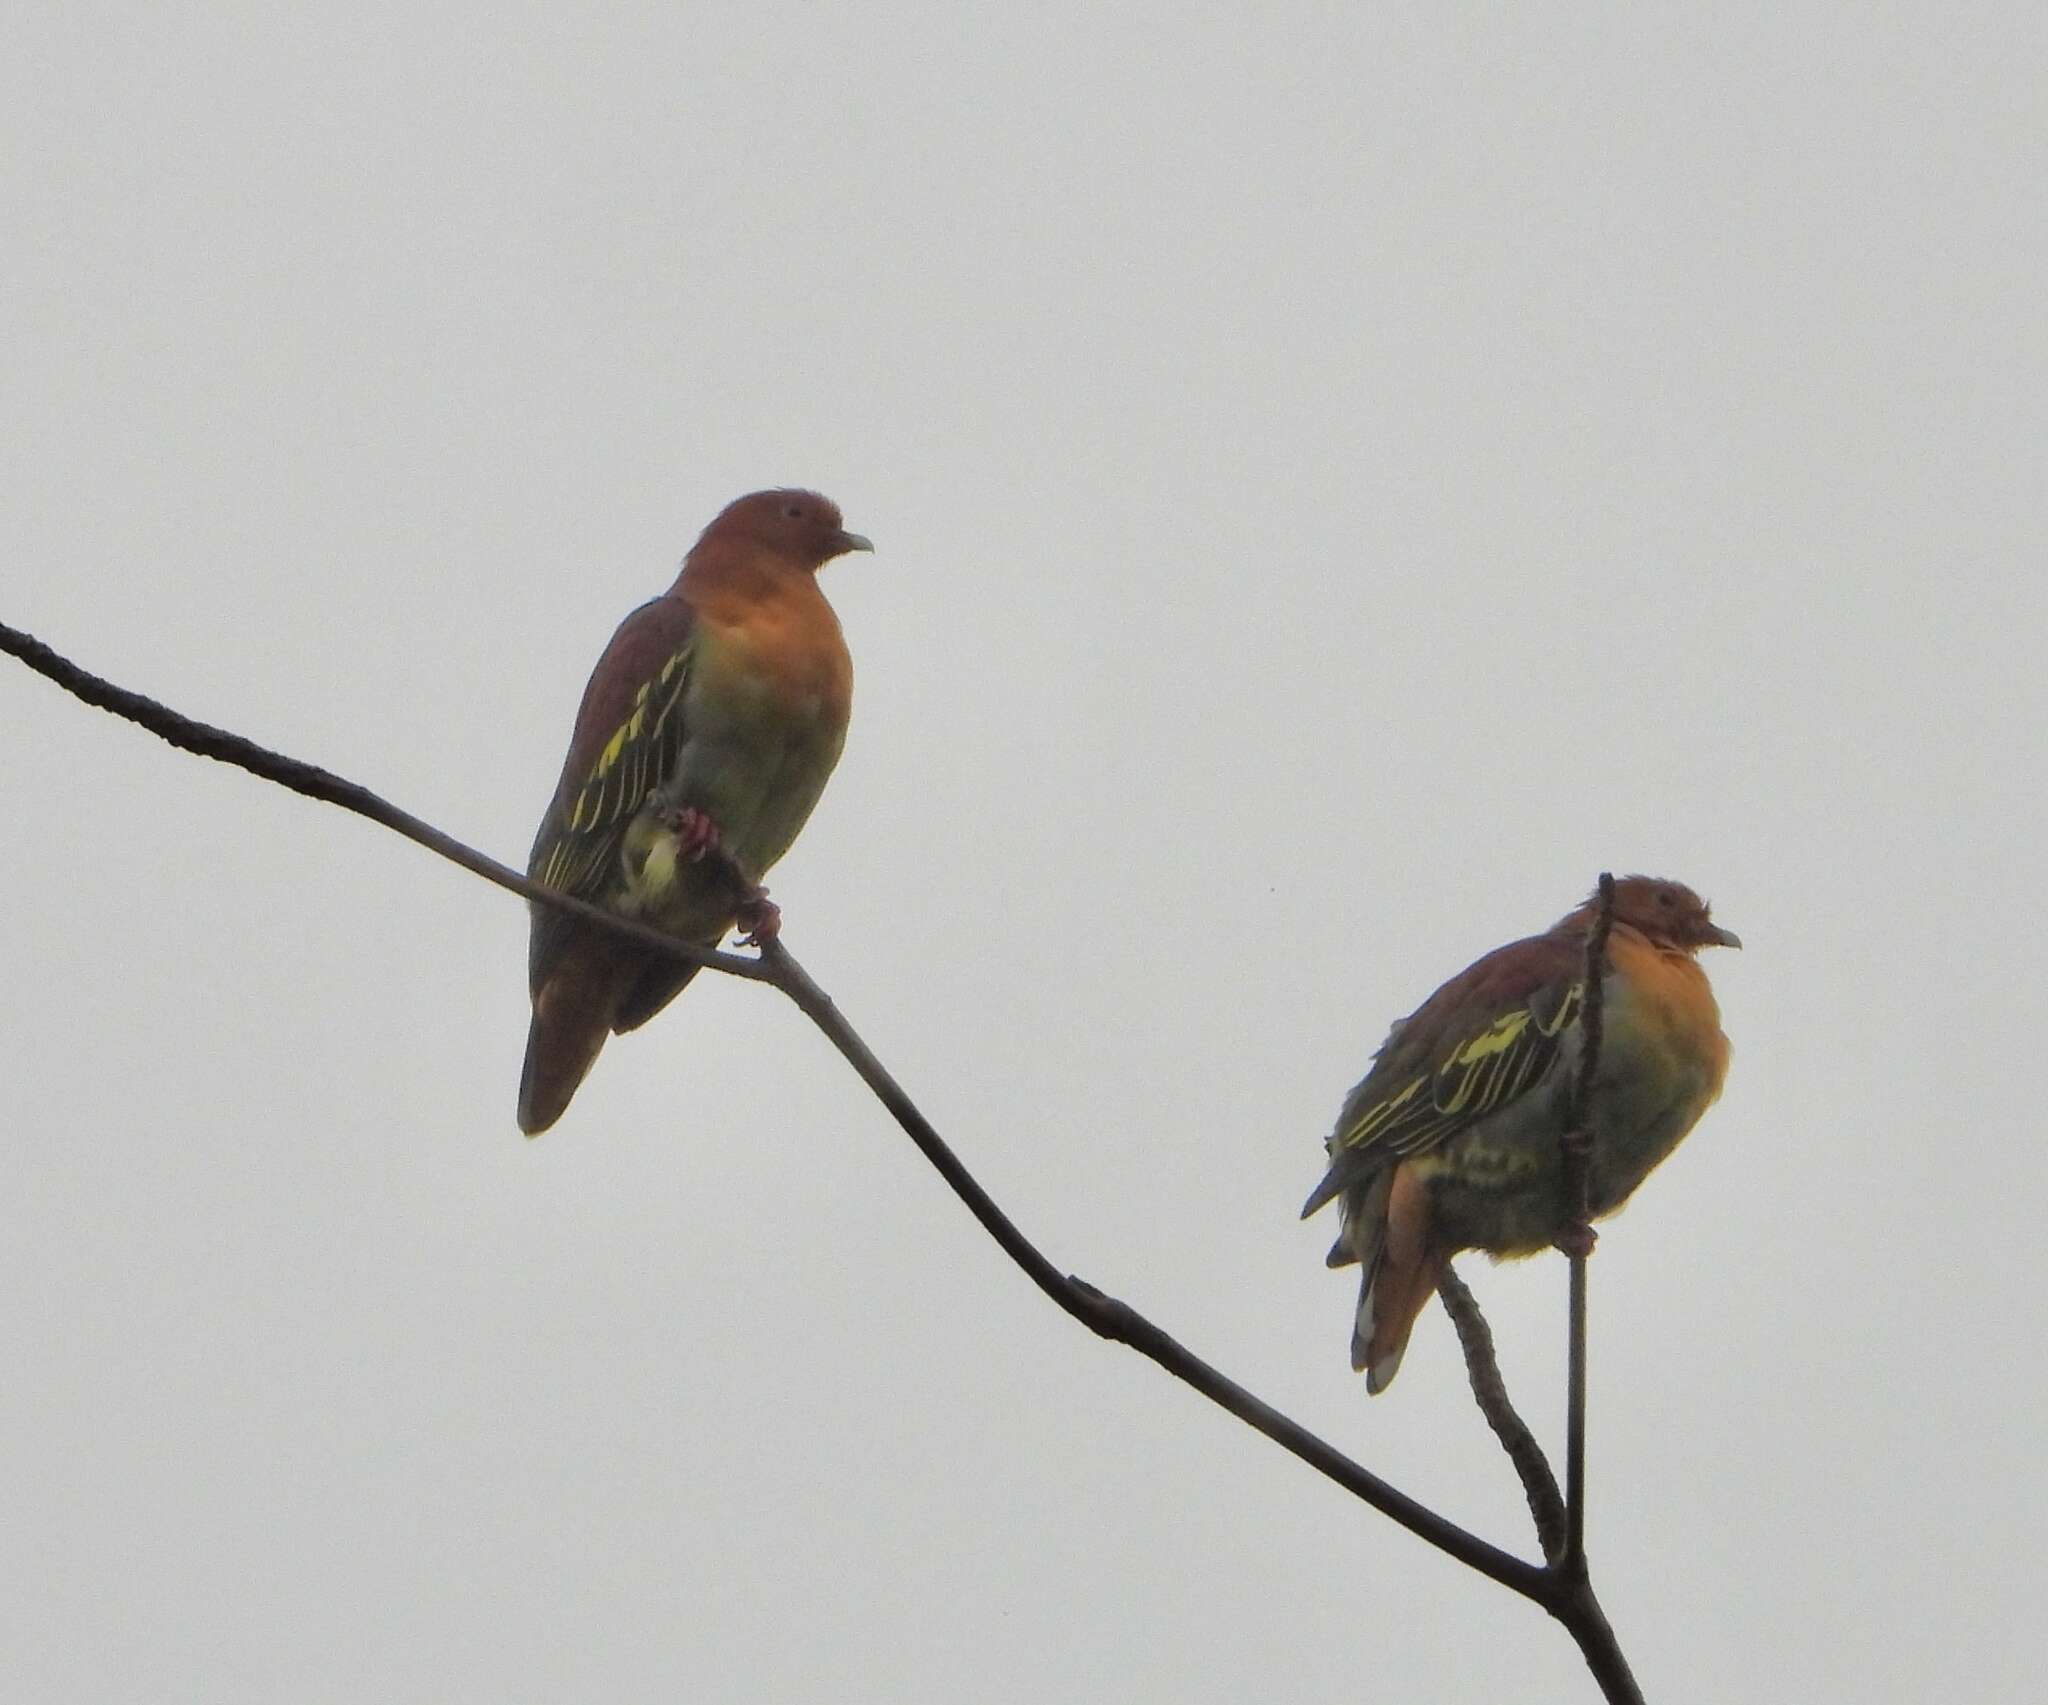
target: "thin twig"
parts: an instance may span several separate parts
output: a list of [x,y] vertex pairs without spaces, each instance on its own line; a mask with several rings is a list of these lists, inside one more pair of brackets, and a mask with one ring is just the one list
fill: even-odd
[[1545,1572],[1450,1523],[1228,1379],[1134,1309],[1078,1277],[1062,1274],[988,1195],[826,995],[778,939],[764,945],[763,960],[771,969],[770,980],[793,1000],[834,1045],[976,1219],[1041,1291],[1071,1316],[1099,1335],[1129,1345],[1419,1537],[1525,1596],[1541,1590]]
[[1602,872],[1598,884],[1598,905],[1586,946],[1580,1056],[1562,1148],[1565,1197],[1570,1211],[1567,1446],[1566,1453],[1566,1532],[1562,1556],[1552,1560],[1565,1572],[1584,1576],[1587,1299],[1586,1265],[1593,1241],[1589,1223],[1591,1203],[1592,1100],[1604,1035],[1604,981],[1606,948],[1612,925],[1615,890],[1613,874]]
[[1564,1547],[1566,1507],[1546,1455],[1510,1401],[1497,1361],[1492,1334],[1474,1296],[1448,1261],[1438,1281],[1438,1293],[1459,1337],[1475,1400],[1520,1477],[1544,1555],[1555,1566]]
[[1425,1541],[1544,1608],[1572,1633],[1608,1700],[1641,1702],[1613,1634],[1586,1579],[1527,1562],[1466,1531],[1389,1484],[1221,1374],[1136,1310],[1053,1265],[988,1196],[780,939],[764,941],[758,959],[703,949],[539,886],[344,778],[191,719],[83,670],[27,634],[0,623],[0,648],[88,703],[127,719],[181,748],[236,766],[318,800],[355,812],[534,902],[559,908],[651,950],[778,988],[798,1006],[844,1057],[982,1226],[1050,1299],[1099,1336],[1126,1344]]
[[527,899],[559,908],[653,950],[750,980],[773,981],[768,969],[754,958],[702,948],[538,884],[393,805],[366,788],[312,764],[276,752],[236,734],[193,720],[147,697],[115,685],[77,666],[32,636],[0,622],[0,651],[16,657],[84,702],[137,724],[178,748],[237,767],[303,795],[354,812]]

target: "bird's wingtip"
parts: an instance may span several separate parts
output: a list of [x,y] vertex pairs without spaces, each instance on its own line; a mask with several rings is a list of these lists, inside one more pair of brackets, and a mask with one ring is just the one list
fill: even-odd
[[1336,1169],[1332,1168],[1331,1172],[1324,1177],[1306,1199],[1298,1217],[1304,1219],[1310,1217],[1341,1191],[1341,1186],[1336,1175]]

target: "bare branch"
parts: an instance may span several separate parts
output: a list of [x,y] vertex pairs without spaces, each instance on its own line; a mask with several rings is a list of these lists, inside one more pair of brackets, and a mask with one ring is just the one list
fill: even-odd
[[[703,949],[540,886],[400,809],[358,784],[193,719],[88,673],[27,634],[0,623],[0,648],[87,703],[127,719],[185,750],[231,764],[310,797],[355,812],[535,903],[556,907],[655,952],[776,987],[797,1005],[843,1056],[982,1226],[1050,1299],[1093,1332],[1134,1349],[1418,1537],[1544,1608],[1570,1631],[1609,1701],[1641,1701],[1622,1655],[1581,1567],[1575,1575],[1525,1561],[1468,1532],[1406,1495],[1221,1374],[1136,1310],[1081,1279],[1062,1274],[995,1204],[779,938],[764,942],[758,959]],[[1587,1019],[1597,1027],[1597,1003]]]
[[1568,1393],[1566,1470],[1567,1522],[1563,1554],[1553,1562],[1565,1572],[1584,1576],[1587,1283],[1586,1264],[1595,1240],[1589,1224],[1592,1102],[1604,1036],[1604,982],[1606,948],[1612,926],[1615,891],[1613,874],[1603,871],[1598,882],[1599,903],[1585,951],[1585,991],[1581,1021],[1582,1044],[1562,1149],[1565,1196],[1571,1217],[1565,1244],[1569,1258]]
[[371,791],[315,765],[277,753],[239,735],[188,718],[151,699],[115,685],[80,668],[32,636],[0,622],[0,651],[19,659],[84,702],[135,723],[178,748],[237,767],[303,795],[354,812],[527,899],[559,908],[654,950],[747,979],[772,982],[770,971],[755,959],[701,948],[542,886],[382,799]]
[[1492,1334],[1474,1296],[1448,1261],[1438,1284],[1438,1294],[1458,1333],[1475,1399],[1520,1477],[1546,1560],[1555,1566],[1563,1552],[1566,1527],[1566,1506],[1546,1455],[1511,1403],[1496,1359]]
[[1645,1705],[1643,1694],[1587,1577],[1582,1560],[1576,1573],[1563,1573],[1553,1568],[1548,1574],[1559,1590],[1546,1604],[1552,1615],[1570,1632],[1609,1705]]

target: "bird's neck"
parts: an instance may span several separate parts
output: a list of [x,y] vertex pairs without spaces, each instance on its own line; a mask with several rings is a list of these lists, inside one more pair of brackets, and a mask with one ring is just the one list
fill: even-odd
[[823,598],[817,586],[815,571],[781,556],[756,548],[735,546],[721,541],[697,549],[686,559],[673,591],[701,612],[790,599],[801,601]]

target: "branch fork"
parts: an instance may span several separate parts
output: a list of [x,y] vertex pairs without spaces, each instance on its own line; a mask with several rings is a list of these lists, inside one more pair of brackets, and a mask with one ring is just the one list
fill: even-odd
[[[188,717],[84,670],[25,632],[0,622],[0,649],[88,704],[124,718],[184,750],[230,764],[304,795],[352,811],[531,901],[561,910],[677,959],[778,988],[824,1034],[985,1230],[1050,1300],[1097,1335],[1130,1347],[1428,1543],[1542,1607],[1572,1634],[1607,1701],[1640,1702],[1642,1697],[1590,1584],[1584,1558],[1585,1250],[1571,1254],[1570,1389],[1566,1494],[1561,1499],[1544,1453],[1508,1401],[1487,1327],[1470,1292],[1448,1267],[1439,1287],[1464,1349],[1475,1397],[1522,1478],[1546,1563],[1530,1563],[1471,1533],[1408,1496],[1201,1360],[1138,1310],[1054,1266],[986,1193],[777,935],[764,935],[754,957],[701,948],[535,883],[349,780]],[[1564,1160],[1568,1194],[1589,1247],[1585,1126],[1601,1039],[1601,974],[1613,903],[1613,878],[1602,874],[1600,911],[1588,946],[1583,1045]],[[729,868],[737,883],[751,889],[742,872]]]

